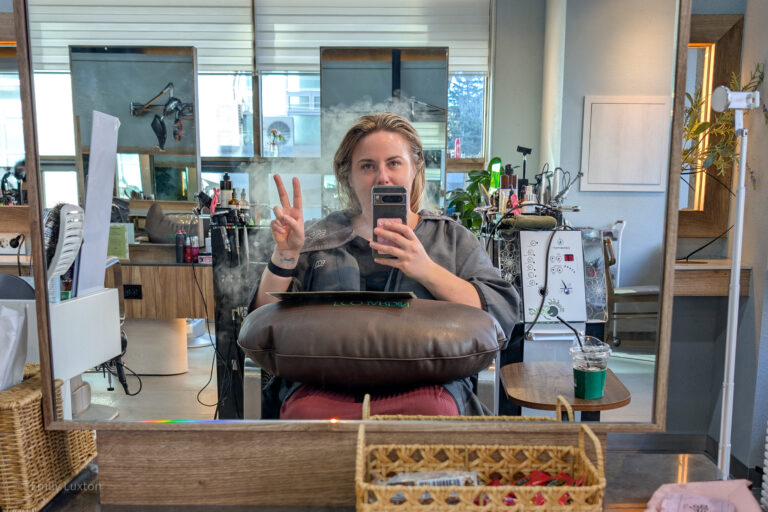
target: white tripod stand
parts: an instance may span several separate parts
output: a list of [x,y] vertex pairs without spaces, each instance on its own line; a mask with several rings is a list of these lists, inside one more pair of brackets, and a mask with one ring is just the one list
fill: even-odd
[[731,441],[733,406],[735,361],[737,342],[739,298],[740,292],[740,278],[745,200],[745,184],[748,132],[743,125],[743,111],[757,108],[760,103],[759,92],[734,92],[721,85],[712,94],[712,109],[718,112],[733,108],[735,135],[741,137],[739,161],[738,181],[734,219],[734,236],[732,246],[725,363],[718,459],[719,476],[723,480],[727,480],[730,473]]

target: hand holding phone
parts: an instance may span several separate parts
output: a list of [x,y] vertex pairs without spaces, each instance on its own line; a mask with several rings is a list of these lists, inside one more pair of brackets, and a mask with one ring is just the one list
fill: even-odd
[[[377,227],[381,227],[387,222],[407,224],[407,217],[408,203],[407,190],[401,186],[374,186],[371,192],[372,196],[373,230]],[[374,249],[372,249],[373,258],[393,258],[393,256],[388,254],[380,253]],[[375,241],[385,245],[396,246],[392,242],[381,237],[377,237]]]

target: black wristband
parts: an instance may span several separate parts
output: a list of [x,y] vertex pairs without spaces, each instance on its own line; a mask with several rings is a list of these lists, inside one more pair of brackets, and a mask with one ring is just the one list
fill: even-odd
[[297,268],[287,269],[283,268],[276,265],[270,259],[267,266],[268,270],[274,275],[280,277],[294,277],[297,273]]

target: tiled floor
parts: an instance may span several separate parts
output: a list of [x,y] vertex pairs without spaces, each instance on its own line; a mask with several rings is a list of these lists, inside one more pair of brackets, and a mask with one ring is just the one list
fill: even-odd
[[[189,370],[186,374],[167,376],[141,376],[142,390],[137,396],[127,396],[113,377],[112,383],[115,391],[108,391],[108,379],[100,373],[83,374],[83,380],[91,385],[92,403],[116,407],[119,412],[118,420],[175,419],[205,420],[213,418],[215,408],[202,404],[215,404],[217,395],[216,370],[211,368],[214,349],[210,345],[187,349],[188,366]],[[129,390],[133,394],[138,388],[138,380],[126,371]]]

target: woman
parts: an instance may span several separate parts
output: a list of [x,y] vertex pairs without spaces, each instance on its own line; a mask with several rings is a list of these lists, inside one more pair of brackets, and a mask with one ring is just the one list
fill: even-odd
[[[355,290],[410,291],[420,298],[450,301],[486,310],[497,319],[508,337],[517,318],[519,299],[511,286],[504,281],[475,236],[450,218],[418,209],[425,189],[425,164],[420,139],[412,125],[403,117],[390,113],[364,115],[346,134],[334,157],[334,170],[346,209],[304,227],[300,186],[297,178],[293,179],[293,205],[279,176],[274,177],[282,205],[275,207],[271,228],[276,246],[251,303],[254,308],[276,300],[267,292]],[[386,400],[392,398],[393,413],[412,414],[482,414],[487,412],[473,393],[469,378],[442,385],[401,392],[378,403],[378,414],[388,413]],[[271,383],[281,407],[281,419],[307,419],[315,413],[327,418],[327,407],[340,401],[355,400],[354,395],[318,390],[300,384],[282,381],[278,390],[275,382]],[[397,185],[405,187],[410,198],[406,224],[389,223],[374,230],[372,224],[371,188],[376,185]],[[371,248],[393,257],[372,259]],[[393,245],[372,241],[374,236],[390,241]]]

